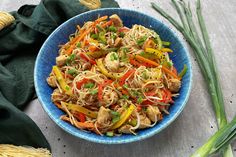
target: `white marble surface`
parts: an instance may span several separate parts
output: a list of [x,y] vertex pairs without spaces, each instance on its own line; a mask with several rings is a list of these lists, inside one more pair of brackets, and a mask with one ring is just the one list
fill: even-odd
[[[105,145],[88,142],[74,137],[61,130],[46,114],[37,100],[32,101],[25,112],[36,122],[50,143],[52,148],[53,157],[94,157],[98,156],[109,157],[114,157],[118,156],[127,157],[141,157],[145,156],[152,157],[187,157],[192,153],[200,146],[217,130],[215,117],[210,99],[206,89],[204,81],[195,60],[191,49],[189,49],[193,66],[193,88],[188,102],[182,114],[166,129],[157,135],[143,141],[129,144],[117,145]],[[236,113],[235,103],[236,101],[236,86],[234,81],[236,80],[236,22],[236,0],[219,0],[215,1],[209,0],[202,0],[204,13],[212,44],[215,53],[220,75],[224,95],[226,112],[229,120],[231,120]],[[176,31],[168,22],[150,7],[151,0],[118,0],[121,7],[137,10],[150,15],[164,22]],[[0,0],[0,10],[10,11],[15,10],[20,6],[24,4],[37,4],[40,0]],[[177,15],[170,4],[170,0],[156,0],[157,3],[171,14],[177,17]],[[232,146],[236,156],[236,142],[234,142]]]

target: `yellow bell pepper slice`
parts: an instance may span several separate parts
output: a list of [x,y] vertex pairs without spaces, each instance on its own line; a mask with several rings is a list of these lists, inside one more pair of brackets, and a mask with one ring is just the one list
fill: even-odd
[[160,50],[155,49],[151,48],[147,48],[146,47],[145,52],[149,53],[154,54],[158,57],[158,60],[159,58],[161,62],[165,62],[166,60],[166,58],[162,51]]
[[162,48],[161,51],[164,52],[172,52],[174,51],[169,48]]
[[119,121],[114,124],[111,128],[111,130],[119,128],[121,125],[125,123],[132,113],[136,108],[137,107],[133,104],[131,104],[127,110],[122,113]]
[[54,74],[55,74],[57,80],[61,88],[66,94],[71,96],[72,94],[72,90],[70,86],[68,85],[67,84],[64,79],[59,68],[57,66],[53,66],[53,70],[52,68]]
[[84,114],[92,118],[97,118],[97,112],[92,111],[86,108],[76,104],[67,103],[65,102],[61,102],[61,104],[66,106],[68,110],[76,111]]
[[98,59],[97,61],[97,65],[101,72],[102,73],[106,76],[113,79],[118,79],[123,76],[123,73],[117,73],[109,72],[105,67],[102,61],[102,59]]

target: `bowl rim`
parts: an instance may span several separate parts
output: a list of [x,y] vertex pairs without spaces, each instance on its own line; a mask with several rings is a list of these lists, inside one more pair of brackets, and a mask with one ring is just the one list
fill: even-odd
[[[129,143],[137,141],[140,141],[149,138],[162,131],[170,125],[180,114],[183,110],[186,105],[190,95],[192,87],[192,75],[193,77],[192,70],[192,64],[188,50],[186,49],[186,45],[181,37],[166,24],[164,22],[157,19],[147,14],[134,10],[130,9],[116,8],[101,8],[103,9],[98,9],[85,12],[77,15],[71,18],[64,22],[55,29],[47,38],[44,42],[40,49],[36,59],[34,70],[34,84],[37,96],[38,96],[39,101],[43,107],[47,114],[53,122],[54,122],[62,129],[66,132],[78,138],[78,137],[85,140],[96,143],[107,144],[120,144]],[[173,36],[179,40],[183,47],[181,48],[185,51],[186,57],[189,63],[189,68],[188,66],[189,74],[189,85],[187,89],[187,93],[186,96],[183,101],[181,106],[173,116],[167,122],[163,124],[163,126],[158,129],[152,130],[152,131],[142,135],[133,136],[132,138],[117,140],[98,139],[94,137],[89,136],[89,134],[87,135],[83,135],[70,130],[61,123],[51,114],[50,115],[50,111],[46,106],[46,105],[42,99],[39,90],[39,86],[37,80],[38,80],[37,73],[37,68],[39,64],[39,59],[42,54],[42,51],[48,41],[50,41],[52,36],[57,32],[59,31],[61,27],[67,24],[68,22],[85,15],[88,14],[88,15],[94,12],[105,11],[110,11],[108,10],[115,11],[120,11],[120,10],[124,11],[133,12],[137,14],[140,14],[148,17],[155,21],[157,21],[163,24],[171,32]]]

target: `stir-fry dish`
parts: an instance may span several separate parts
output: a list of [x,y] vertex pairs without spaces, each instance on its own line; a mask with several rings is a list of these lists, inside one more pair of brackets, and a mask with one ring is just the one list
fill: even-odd
[[186,71],[186,67],[178,74],[169,56],[172,51],[169,47],[171,42],[162,41],[156,32],[141,25],[134,25],[130,28],[125,27],[122,21],[118,15],[115,14],[111,16],[104,16],[100,17],[94,21],[88,21],[81,27],[78,25],[74,34],[70,35],[69,40],[66,44],[60,46],[59,55],[56,59],[56,65],[52,67],[52,71],[47,79],[48,83],[54,90],[51,96],[52,102],[59,108],[64,111],[65,115],[61,116],[61,119],[70,123],[81,130],[94,132],[100,135],[113,136],[124,134],[136,134],[137,130],[152,127],[162,120],[164,114],[169,114],[168,109],[174,102],[173,97],[178,97],[178,92],[181,86],[181,79]]

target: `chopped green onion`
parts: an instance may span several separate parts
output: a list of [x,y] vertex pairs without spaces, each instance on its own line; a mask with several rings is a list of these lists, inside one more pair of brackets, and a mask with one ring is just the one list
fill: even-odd
[[141,37],[141,38],[137,40],[137,44],[138,46],[142,46],[146,40],[147,38],[147,36],[145,36]]
[[112,53],[110,56],[110,59],[111,61],[118,60],[118,57],[116,53]]
[[170,46],[171,44],[171,43],[166,41],[162,41],[163,46]]
[[75,54],[71,54],[67,59],[66,61],[66,65],[69,65],[74,62],[76,55]]
[[187,70],[188,69],[186,64],[184,64],[184,66],[182,70],[179,74],[178,76],[181,78],[186,74]]
[[93,95],[94,95],[98,93],[98,90],[96,88],[95,90],[93,90],[89,93]]
[[143,102],[143,98],[140,96],[139,98],[138,96],[137,103],[140,104]]
[[77,74],[77,70],[75,69],[71,69],[67,71],[67,73],[73,76],[76,74]]
[[113,26],[109,26],[111,27],[108,27],[108,30],[112,32],[117,32],[117,28]]
[[98,35],[96,34],[91,34],[91,38],[96,39],[98,39]]
[[112,118],[112,123],[115,123],[119,121],[120,120],[120,116],[114,116],[116,117]]
[[124,84],[123,87],[127,89],[129,88],[127,84]]
[[120,37],[122,37],[122,39],[125,35],[125,33],[124,32],[120,32]]
[[76,46],[78,47],[76,48],[81,48],[81,43],[79,41]]
[[84,86],[84,88],[92,88],[96,85],[93,83],[86,83]]
[[128,99],[130,97],[127,95],[122,95],[122,97],[120,98],[124,99]]
[[108,131],[107,133],[106,131],[106,136],[111,137],[115,136],[114,135],[114,132],[112,131]]
[[111,114],[114,116],[120,116],[120,113],[115,111],[111,111]]
[[135,119],[130,119],[132,120],[128,122],[130,125],[135,126],[137,125],[137,120]]

